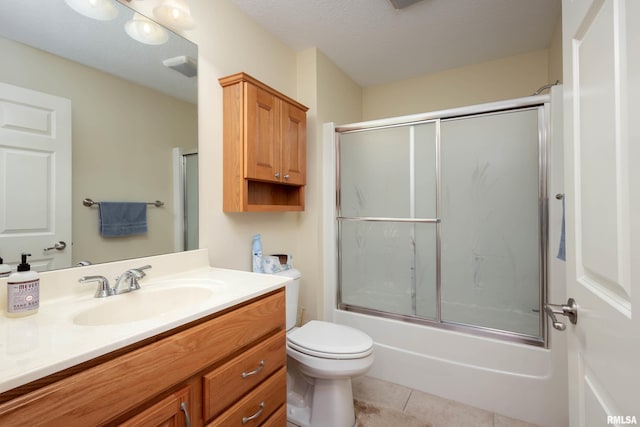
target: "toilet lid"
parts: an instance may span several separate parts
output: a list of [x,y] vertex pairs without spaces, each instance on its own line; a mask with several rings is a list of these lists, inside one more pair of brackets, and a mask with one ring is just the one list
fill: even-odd
[[290,347],[303,353],[318,357],[337,359],[352,359],[364,357],[372,353],[373,342],[372,338],[360,330],[346,326],[322,321],[311,321],[303,326],[291,332],[287,336],[287,340]]

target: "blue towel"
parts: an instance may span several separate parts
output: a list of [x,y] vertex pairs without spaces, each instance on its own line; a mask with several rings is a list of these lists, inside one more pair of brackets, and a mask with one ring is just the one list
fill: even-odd
[[147,232],[147,204],[143,202],[99,202],[100,220],[100,234],[105,237],[128,236],[138,234],[143,234]]
[[561,233],[559,247],[558,251],[557,258],[563,261],[566,261],[565,235],[565,200],[566,194],[562,199],[562,218]]

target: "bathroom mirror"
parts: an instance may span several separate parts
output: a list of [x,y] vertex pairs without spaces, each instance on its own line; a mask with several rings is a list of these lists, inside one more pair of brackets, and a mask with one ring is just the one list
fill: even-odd
[[[184,181],[193,182],[194,170],[185,171],[186,165],[194,165],[193,156],[197,151],[197,74],[197,45],[166,29],[167,41],[161,44],[145,44],[131,38],[124,28],[134,16],[134,10],[119,2],[111,0],[116,12],[112,20],[98,20],[80,14],[63,0],[9,0],[0,2],[0,51],[3,55],[0,82],[71,100],[71,188],[65,189],[70,206],[47,217],[45,222],[61,217],[72,217],[70,241],[65,242],[71,257],[64,265],[56,265],[48,260],[60,251],[40,249],[32,252],[31,262],[38,270],[71,267],[82,261],[97,263],[167,253],[197,247],[197,242],[186,248],[183,242],[184,228],[197,229],[197,216],[184,212],[187,206],[197,211],[197,189],[184,190]],[[102,237],[99,232],[99,211],[97,205],[87,206],[82,202],[87,197],[94,201],[163,202],[162,206],[149,205],[147,212],[148,231],[144,234],[113,238]],[[13,232],[14,243],[5,245],[1,239],[4,229],[0,231],[0,256],[13,261],[15,251],[21,251],[20,232]],[[23,188],[26,194],[30,190],[20,182],[14,182],[8,173],[0,173],[7,188]],[[63,239],[51,234],[49,247]],[[43,195],[52,198],[58,193],[51,191]],[[192,199],[185,202],[185,192]],[[0,140],[0,161],[3,146]],[[44,207],[50,201],[40,201]]]

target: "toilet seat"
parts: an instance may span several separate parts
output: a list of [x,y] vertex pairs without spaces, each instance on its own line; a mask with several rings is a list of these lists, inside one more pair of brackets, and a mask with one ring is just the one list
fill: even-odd
[[319,321],[314,320],[291,332],[287,336],[287,342],[289,347],[300,352],[311,356],[328,359],[356,359],[363,358],[371,354],[373,350],[373,340],[367,334],[354,328],[327,322]]

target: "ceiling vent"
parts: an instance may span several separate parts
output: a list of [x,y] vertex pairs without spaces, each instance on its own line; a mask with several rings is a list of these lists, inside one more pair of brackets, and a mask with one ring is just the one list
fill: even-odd
[[193,77],[197,75],[197,62],[195,59],[188,56],[177,56],[179,57],[170,58],[163,60],[163,65],[174,70],[179,72],[187,77]]
[[408,7],[423,0],[389,0],[393,7],[397,10],[403,9]]

